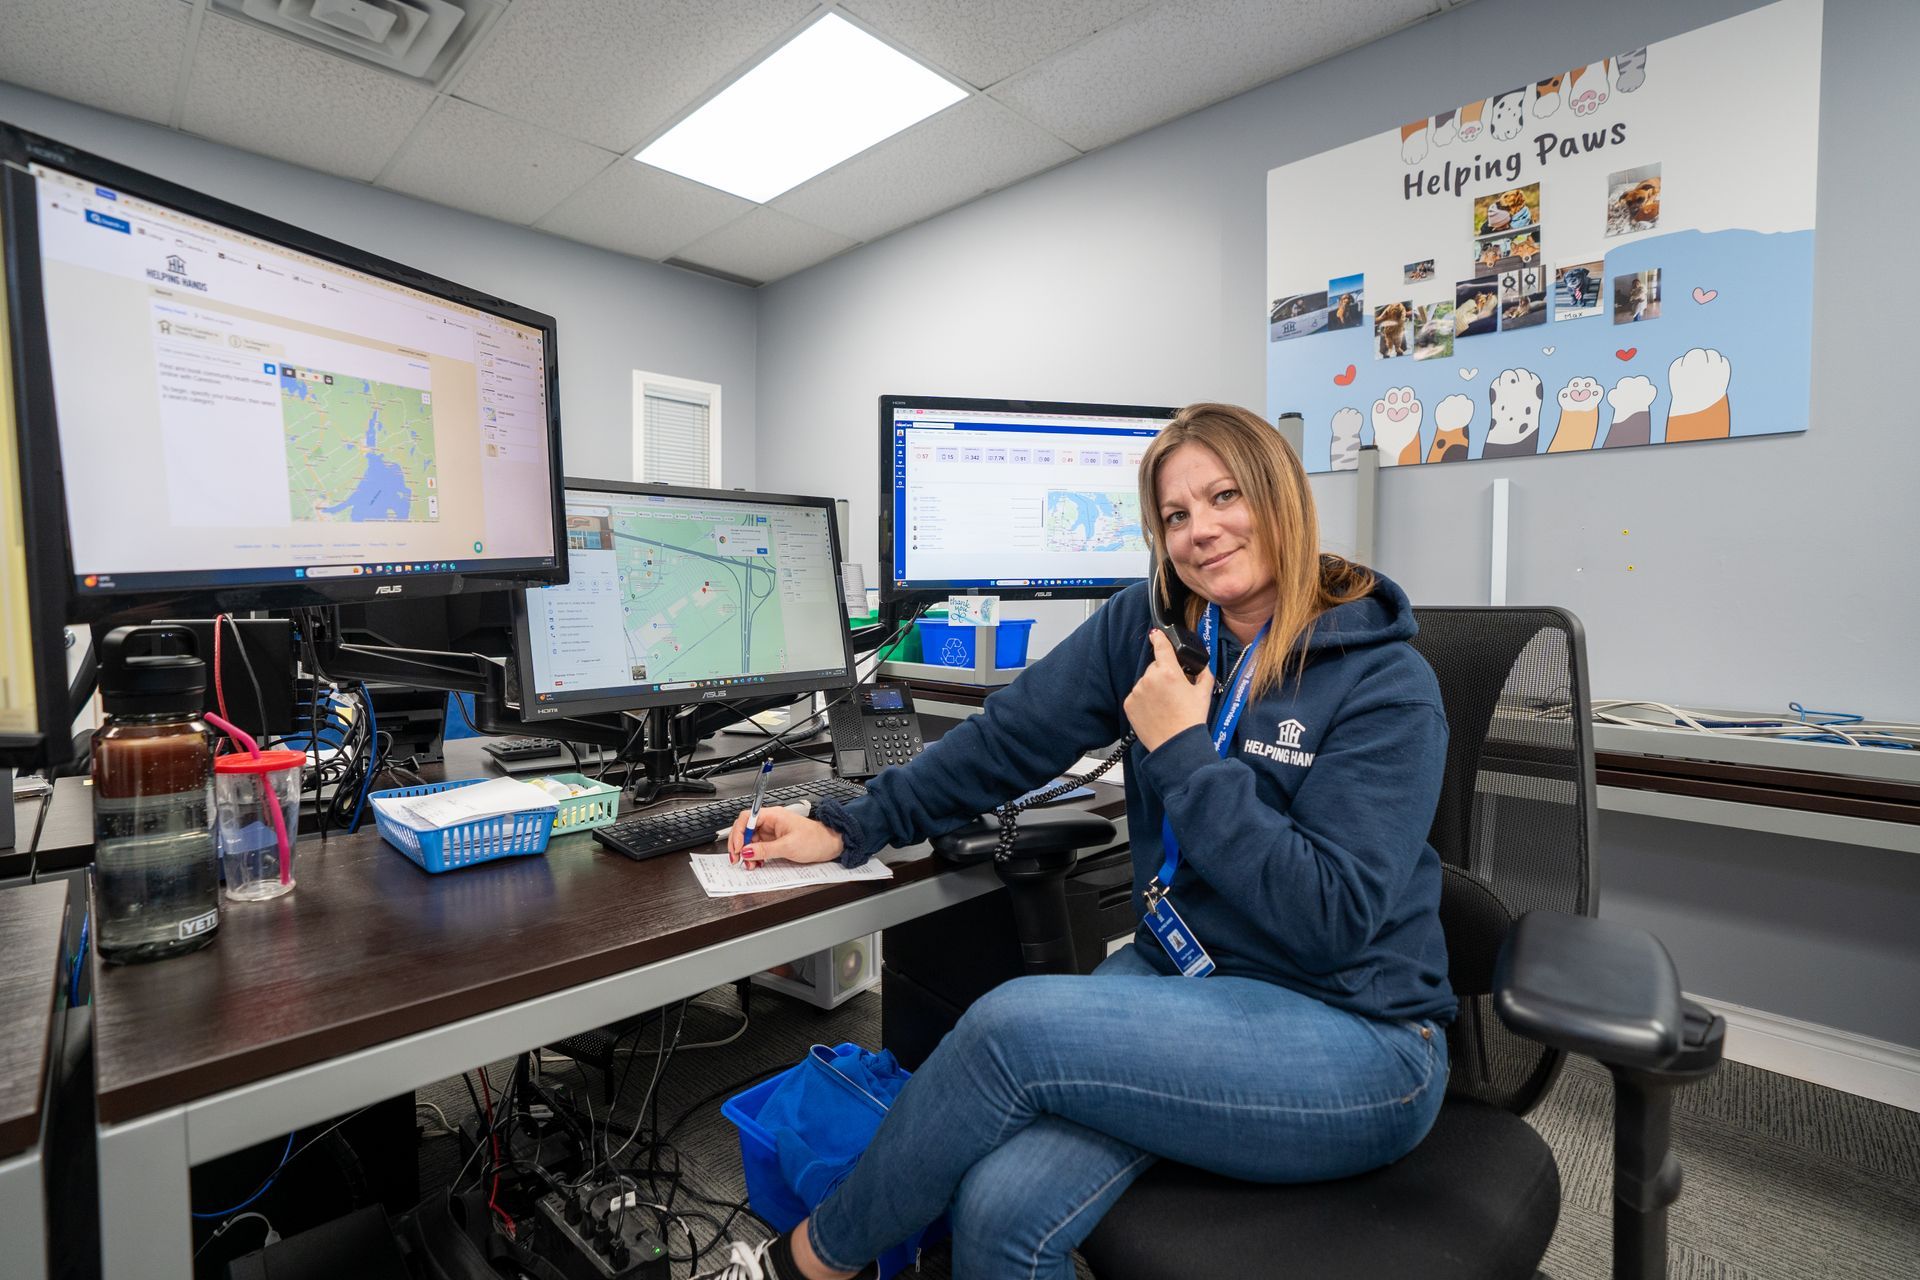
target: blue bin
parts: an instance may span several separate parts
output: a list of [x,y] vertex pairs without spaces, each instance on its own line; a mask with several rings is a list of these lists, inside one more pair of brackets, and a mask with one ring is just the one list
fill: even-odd
[[[921,645],[922,661],[930,665],[971,668],[975,665],[975,628],[971,625],[956,626],[937,618],[923,618],[917,624]],[[1028,639],[1034,619],[1003,619],[995,629],[994,667],[1003,669],[1024,667],[1027,660]]]
[[[778,1232],[788,1232],[812,1211],[788,1186],[781,1173],[774,1138],[757,1120],[767,1099],[798,1066],[781,1073],[723,1102],[720,1110],[738,1129],[744,1178],[752,1211]],[[887,1280],[915,1265],[922,1247],[945,1239],[952,1229],[945,1215],[884,1253],[876,1259],[880,1280]],[[856,1046],[842,1043],[836,1052],[847,1052]]]

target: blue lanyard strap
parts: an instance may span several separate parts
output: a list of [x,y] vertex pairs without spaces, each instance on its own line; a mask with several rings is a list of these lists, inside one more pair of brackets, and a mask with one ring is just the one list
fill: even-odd
[[[1271,623],[1265,625],[1241,654],[1235,666],[1230,691],[1212,731],[1214,749],[1221,759],[1228,758],[1233,734],[1246,703],[1252,681],[1255,655]],[[1168,817],[1163,816],[1162,837],[1165,859],[1154,880],[1162,890],[1169,888],[1181,860],[1179,846]],[[1217,605],[1209,605],[1201,620],[1201,635],[1209,650],[1211,669],[1219,679],[1219,613]]]

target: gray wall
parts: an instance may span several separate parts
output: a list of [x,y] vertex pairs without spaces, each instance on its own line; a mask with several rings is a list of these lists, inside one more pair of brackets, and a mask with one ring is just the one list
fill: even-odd
[[0,83],[0,119],[557,317],[564,462],[573,475],[625,479],[632,473],[632,371],[637,369],[718,383],[723,389],[723,473],[728,485],[751,485],[754,466],[756,296],[752,290],[616,254],[272,160]]
[[[781,414],[758,443],[764,482],[850,495],[862,561],[876,559],[878,460],[875,396],[895,392],[1175,403],[1210,397],[1264,407],[1265,175],[1270,169],[1546,70],[1650,42],[1754,6],[1741,0],[1481,1],[1103,151],[765,289],[760,334],[760,387]],[[1376,563],[1421,601],[1485,601],[1491,481],[1508,476],[1514,489],[1510,600],[1567,604],[1586,621],[1597,692],[1721,706],[1783,709],[1788,700],[1920,720],[1920,679],[1909,656],[1920,619],[1911,561],[1920,533],[1920,399],[1885,394],[1891,374],[1913,366],[1914,322],[1866,323],[1865,310],[1887,294],[1890,236],[1858,228],[1857,211],[1920,209],[1915,146],[1889,123],[1920,114],[1920,91],[1904,60],[1920,43],[1920,6],[1905,0],[1829,0],[1824,40],[1812,428],[1808,433],[1703,446],[1474,464],[1383,475]],[[1355,479],[1343,473],[1315,480],[1327,542],[1350,547]],[[1765,129],[1765,92],[1756,87],[1753,127]],[[1800,175],[1763,173],[1755,182],[1798,182]]]
[[[1755,7],[1743,0],[1481,1],[1108,149],[763,290],[759,386],[781,413],[758,438],[761,482],[851,497],[858,559],[875,562],[879,473],[875,396],[890,392],[1175,403],[1210,397],[1264,406],[1265,172],[1546,70],[1647,43]],[[1824,33],[1812,429],[1804,436],[1385,473],[1375,562],[1423,602],[1485,601],[1490,482],[1505,475],[1514,485],[1510,599],[1568,605],[1585,620],[1597,693],[1744,708],[1783,709],[1788,700],[1920,720],[1920,681],[1911,654],[1920,622],[1914,558],[1920,543],[1920,398],[1894,392],[1893,374],[1914,367],[1914,321],[1868,322],[1864,316],[1889,299],[1892,235],[1859,226],[1858,211],[1920,209],[1920,155],[1895,122],[1920,118],[1920,89],[1906,64],[1920,43],[1920,7],[1907,0],[1828,0]],[[1695,992],[1908,1045],[1920,1045],[1920,945],[1911,926],[1920,892],[1920,860],[1901,855],[1605,814],[1600,872],[1605,912],[1658,929]],[[1350,548],[1355,479],[1337,474],[1315,480],[1327,543]],[[1035,640],[1051,644],[1080,613],[1052,605]],[[1754,86],[1753,127],[1766,128],[1766,89]],[[1796,182],[1799,174],[1755,173],[1755,182]]]

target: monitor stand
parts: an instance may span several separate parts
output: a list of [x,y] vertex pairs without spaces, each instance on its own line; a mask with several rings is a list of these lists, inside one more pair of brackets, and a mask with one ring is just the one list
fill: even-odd
[[630,785],[635,804],[643,806],[674,797],[714,795],[717,790],[713,782],[683,777],[681,763],[682,753],[691,754],[691,748],[697,740],[676,743],[675,736],[692,738],[690,721],[673,716],[670,707],[656,706],[646,711],[643,732],[645,748],[639,755],[640,772]]

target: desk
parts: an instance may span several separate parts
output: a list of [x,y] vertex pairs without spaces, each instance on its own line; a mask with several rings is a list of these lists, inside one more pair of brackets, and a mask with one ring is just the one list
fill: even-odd
[[0,890],[0,1223],[7,1274],[38,1278],[46,1273],[48,1253],[43,1140],[54,1061],[69,898],[66,882],[18,886]]
[[[935,862],[925,844],[881,855],[896,869],[894,881],[709,900],[679,854],[637,863],[600,851],[587,833],[555,839],[546,854],[428,876],[382,842],[369,823],[357,836],[301,839],[297,890],[283,898],[228,909],[213,947],[143,967],[94,966],[95,1018],[103,1268],[110,1280],[191,1275],[189,1167],[483,1064],[652,1008],[988,892],[999,884],[990,866],[954,869]],[[796,762],[775,769],[774,784],[825,776],[824,765]],[[478,745],[450,745],[449,767],[477,773]],[[1122,792],[1104,787],[1095,810],[1124,822]],[[749,793],[752,771],[718,781],[730,793]]]

